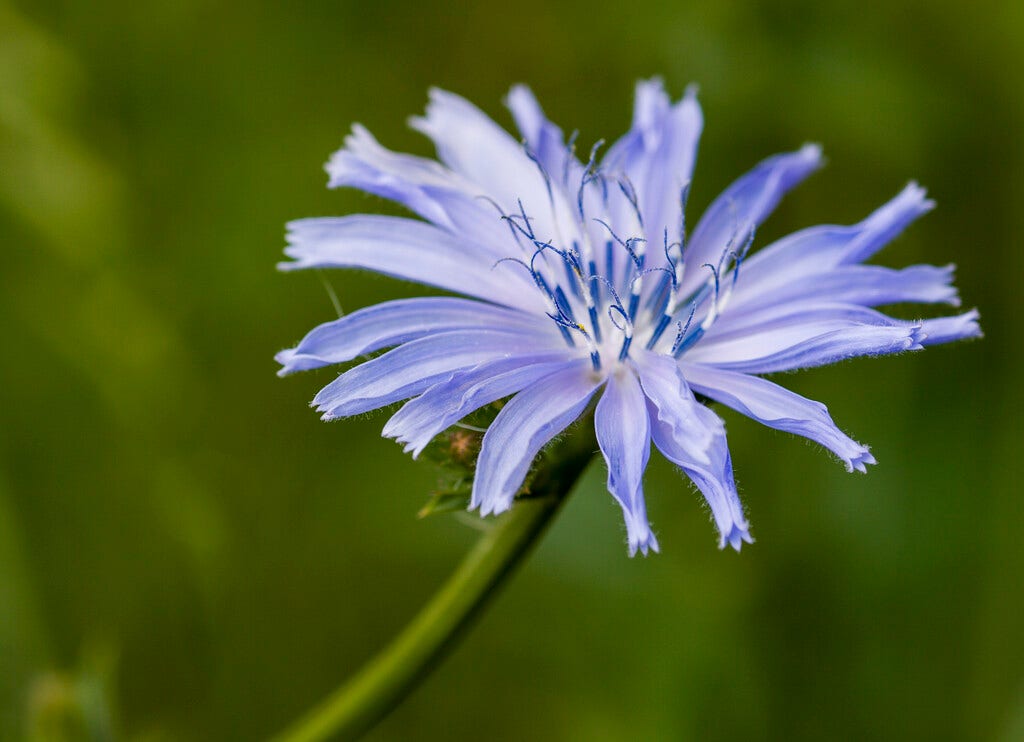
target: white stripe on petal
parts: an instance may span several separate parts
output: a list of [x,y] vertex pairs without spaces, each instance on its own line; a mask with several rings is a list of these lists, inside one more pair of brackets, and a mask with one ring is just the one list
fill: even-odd
[[512,398],[501,410],[485,434],[478,459],[470,507],[485,515],[502,512],[510,508],[516,493],[521,486],[533,460],[544,445],[561,432],[582,413],[600,382],[594,379],[587,362],[580,362],[569,369],[557,373],[533,385]]
[[532,357],[540,353],[560,351],[565,347],[557,338],[553,339],[516,329],[512,330],[464,330],[433,334],[407,343],[345,372],[318,393],[312,402],[327,420],[358,414],[417,395],[439,381],[448,378],[458,370],[499,358]]
[[956,288],[952,285],[954,266],[915,265],[899,270],[881,266],[853,264],[842,265],[830,270],[793,278],[776,286],[758,285],[748,286],[747,281],[750,277],[743,269],[729,305],[729,311],[721,316],[720,322],[728,322],[728,317],[752,311],[756,308],[792,302],[802,302],[813,299],[829,302],[844,302],[872,306],[902,303],[941,303],[959,307],[960,301]]
[[556,240],[563,242],[573,239],[577,231],[574,208],[560,189],[555,188],[549,197],[544,177],[536,165],[525,152],[523,146],[478,108],[458,95],[435,88],[430,91],[430,99],[425,116],[410,118],[410,125],[433,140],[440,159],[451,169],[478,186],[481,192],[499,204],[506,214],[517,214],[521,199],[536,237],[540,241]]
[[296,262],[279,264],[282,270],[314,268],[360,268],[449,290],[519,308],[543,310],[542,298],[525,271],[511,263],[496,264],[493,256],[481,252],[476,246],[427,223],[396,217],[368,215],[354,215],[346,217],[302,219],[289,223],[289,246],[284,252]]
[[820,366],[859,356],[876,356],[922,349],[925,336],[921,323],[891,319],[869,309],[848,305],[835,314],[826,311],[826,305],[811,305],[812,311],[801,311],[800,307],[778,307],[782,316],[702,340],[683,357],[688,361],[739,372],[761,374]]
[[595,411],[595,428],[598,442],[608,468],[607,487],[622,508],[626,525],[630,557],[640,550],[645,556],[649,549],[659,550],[658,543],[648,523],[642,485],[643,474],[649,459],[650,441],[650,426],[643,392],[637,379],[631,371],[624,369],[610,376]]
[[282,366],[279,375],[350,361],[358,356],[435,333],[461,329],[485,329],[519,327],[535,332],[542,320],[538,316],[472,300],[453,297],[426,297],[390,301],[363,308],[336,320],[322,324],[310,331],[295,348],[282,351],[274,357]]
[[737,550],[752,540],[735,485],[724,425],[715,413],[696,401],[675,361],[670,357],[647,353],[636,363],[648,402],[652,438],[655,445],[667,459],[681,468],[700,490],[708,503],[720,535],[719,548],[728,544]]
[[807,277],[813,277],[842,265],[861,262],[874,254],[903,231],[905,227],[934,206],[932,201],[927,200],[924,189],[912,183],[899,194],[859,223],[852,226],[823,225],[804,229],[783,238],[759,251],[744,262],[734,298],[738,306],[752,297],[772,296],[774,292]]

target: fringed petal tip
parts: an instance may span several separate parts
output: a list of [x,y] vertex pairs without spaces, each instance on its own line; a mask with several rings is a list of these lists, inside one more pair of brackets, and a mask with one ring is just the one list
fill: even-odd
[[292,260],[286,261],[281,261],[276,264],[276,269],[280,271],[285,272],[313,267],[315,263],[312,259],[306,243],[307,232],[297,220],[286,225],[286,240],[288,244],[283,251],[284,255]]
[[[956,271],[957,267],[955,263],[950,263],[944,266],[940,266],[932,269],[941,277],[941,285],[944,290],[937,290],[932,303],[943,303],[952,307],[957,308],[961,306],[961,298],[957,289],[954,285]],[[914,268],[904,269],[908,271]]]
[[984,337],[979,323],[980,313],[976,308],[959,315],[925,320],[922,322],[924,336],[923,345],[928,346],[949,342]]
[[276,372],[278,377],[283,377],[302,369],[295,364],[297,353],[296,348],[289,348],[281,351],[274,355],[274,360],[282,367]]
[[719,540],[719,549],[723,549],[728,545],[737,552],[741,551],[743,543],[752,544],[754,540],[749,532],[749,525],[745,524],[733,524],[728,533],[721,533]]
[[382,437],[391,439],[403,447],[403,452],[411,455],[414,460],[416,460],[432,439],[428,439],[424,440],[403,429],[391,425],[390,419],[382,431]]
[[919,325],[914,325],[908,328],[909,332],[908,336],[904,342],[904,350],[914,351],[923,350],[925,341],[928,337],[928,333],[925,330],[923,324]]
[[912,222],[935,207],[935,202],[927,198],[927,191],[912,180],[898,194],[885,204],[877,209],[857,226],[858,233],[842,250],[841,263],[851,264],[864,262],[874,255],[897,236]]
[[630,558],[635,557],[638,551],[645,557],[651,552],[659,553],[660,549],[657,539],[645,517],[638,518],[624,508],[623,513],[627,534],[627,541]]
[[851,473],[856,470],[861,473],[867,473],[867,466],[877,464],[877,461],[866,446],[862,446],[860,453],[848,458],[843,459],[847,472]]
[[935,201],[927,197],[927,189],[914,181],[909,181],[903,189],[887,203],[874,212],[866,221],[890,222],[897,226],[894,232],[899,230],[918,217],[932,210],[936,205]]
[[309,267],[309,266],[302,262],[300,255],[295,251],[286,248],[285,254],[294,259],[291,261],[280,261],[275,266],[278,271],[287,272],[303,269]]
[[914,212],[918,215],[925,213],[935,208],[937,202],[927,197],[927,189],[915,181],[911,180],[907,184],[894,200],[893,205],[898,205],[900,209]]
[[467,510],[471,512],[477,510],[481,518],[499,515],[511,509],[514,499],[496,498],[488,498],[477,501],[475,497],[471,499]]
[[356,123],[352,127],[351,132],[346,136],[342,147],[335,151],[324,165],[324,170],[329,175],[328,188],[336,188],[350,185],[352,176],[357,173],[365,170],[365,164],[361,159],[383,149],[370,132],[360,124]]
[[800,159],[807,163],[809,169],[818,169],[824,166],[825,162],[821,143],[809,142],[803,145],[798,152]]
[[660,547],[654,534],[649,529],[642,535],[631,533],[628,538],[629,555],[631,558],[635,557],[638,551],[646,558],[651,550],[655,553],[660,553]]
[[503,101],[504,105],[513,111],[528,112],[531,116],[531,130],[523,133],[525,137],[535,136],[542,112],[536,98],[528,85],[521,83],[516,83],[511,86]]

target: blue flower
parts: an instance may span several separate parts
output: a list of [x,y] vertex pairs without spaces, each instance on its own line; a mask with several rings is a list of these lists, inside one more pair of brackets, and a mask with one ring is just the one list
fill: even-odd
[[980,335],[977,311],[915,322],[891,318],[873,308],[890,304],[937,303],[959,306],[952,268],[920,265],[899,270],[863,264],[933,204],[915,183],[853,226],[817,226],[791,234],[748,256],[757,228],[786,193],[823,164],[816,144],[764,160],[720,195],[688,233],[684,214],[703,118],[693,91],[673,105],[657,80],[638,83],[631,129],[600,156],[601,142],[579,159],[574,134],[566,140],[525,87],[514,87],[506,100],[523,141],[519,142],[464,98],[433,89],[425,116],[411,119],[411,126],[433,140],[439,161],[390,152],[358,125],[327,165],[331,187],[352,187],[395,201],[421,218],[364,215],[296,220],[289,225],[286,269],[357,268],[424,284],[460,295],[396,300],[368,307],[316,327],[294,348],[277,354],[282,374],[352,361],[385,348],[391,349],[340,374],[312,402],[327,421],[406,401],[382,431],[417,456],[437,434],[483,406],[509,397],[482,439],[470,506],[485,515],[508,510],[537,452],[583,413],[596,395],[595,433],[608,468],[607,489],[623,508],[630,554],[659,549],[647,517],[642,482],[652,444],[690,477],[708,502],[723,547],[752,541],[734,481],[723,421],[696,396],[719,402],[770,427],[808,437],[834,453],[853,472],[876,462],[868,449],[835,426],[825,406],[782,388],[762,375],[832,363],[857,356],[883,355]]

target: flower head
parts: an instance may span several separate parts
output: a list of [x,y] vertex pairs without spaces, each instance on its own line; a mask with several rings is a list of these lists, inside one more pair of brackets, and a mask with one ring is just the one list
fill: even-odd
[[345,362],[387,348],[391,349],[342,373],[312,401],[327,421],[408,400],[383,428],[415,456],[439,433],[481,407],[509,397],[485,433],[477,462],[470,506],[485,515],[509,509],[537,453],[596,401],[593,424],[608,470],[607,488],[623,509],[630,553],[659,548],[646,514],[642,483],[651,443],[687,474],[707,499],[723,546],[753,541],[735,486],[723,421],[695,395],[724,404],[764,425],[808,437],[833,452],[853,472],[876,462],[867,447],[851,439],[834,424],[824,405],[787,391],[762,375],[831,363],[851,357],[894,353],[979,335],[978,312],[914,321],[890,318],[874,307],[899,303],[960,303],[951,283],[953,268],[922,265],[896,270],[863,263],[933,204],[914,183],[857,225],[806,228],[752,253],[756,230],[785,193],[822,165],[820,148],[814,145],[766,159],[726,189],[688,232],[685,209],[703,118],[693,90],[673,105],[658,80],[638,83],[631,130],[604,151],[600,142],[583,158],[543,112],[527,87],[514,87],[506,100],[523,141],[519,142],[469,102],[448,92],[432,90],[426,115],[410,124],[433,140],[439,161],[390,152],[358,125],[327,165],[331,187],[352,187],[393,200],[421,218],[363,215],[298,220],[289,225],[286,268],[359,268],[436,287],[461,296],[404,299],[367,307],[313,329],[296,347],[278,354],[282,374]]

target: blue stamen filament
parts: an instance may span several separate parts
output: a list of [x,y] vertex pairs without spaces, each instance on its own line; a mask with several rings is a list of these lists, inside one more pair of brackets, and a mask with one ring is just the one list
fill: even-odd
[[636,190],[631,181],[624,174],[617,184],[631,206],[641,231],[643,230],[643,221],[641,212],[638,201]]
[[579,130],[574,130],[570,135],[565,146],[565,156],[563,168],[563,178],[562,176],[563,185],[568,186],[570,165],[575,158],[575,143],[579,134]]
[[[633,324],[630,320],[627,314],[620,304],[616,304],[609,307],[609,317],[613,325],[624,334],[624,340],[618,356],[618,361],[621,362],[627,358],[633,335]],[[615,317],[616,312],[622,317],[623,323],[620,326]]]
[[[604,218],[587,218],[586,211],[602,194],[608,207],[608,186],[617,187],[626,201],[626,229],[643,236],[645,229],[638,191],[626,176],[603,173],[596,159],[603,142],[596,142],[585,165],[575,159],[575,134],[565,144],[565,161],[559,164],[565,191],[553,192],[556,181],[525,142],[524,150],[543,177],[551,210],[553,238],[545,242],[538,238],[536,220],[528,215],[523,200],[517,200],[514,213],[501,214],[518,244],[525,249],[532,244],[530,258],[510,259],[526,267],[549,307],[548,316],[556,325],[570,347],[580,348],[579,334],[596,373],[602,371],[602,365],[624,363],[629,357],[634,337],[641,336],[647,350],[670,354],[678,358],[704,336],[721,313],[730,296],[753,239],[753,229],[734,229],[718,259],[704,264],[711,276],[687,298],[679,295],[686,272],[687,229],[685,211],[689,193],[688,183],[679,190],[680,217],[676,225],[662,228],[663,261],[647,269],[645,236],[621,237]],[[559,217],[563,197],[572,198],[568,180],[578,175],[576,201],[579,223]],[[598,222],[607,233],[603,255],[590,244],[594,233],[588,222]],[[622,333],[617,357],[606,344],[620,339],[608,335]],[[677,329],[671,344],[663,338],[673,323]],[[684,301],[689,304],[688,317],[681,321]],[[678,240],[670,243],[670,232],[678,228]],[[664,275],[644,281],[653,270]],[[615,251],[622,248],[625,260]],[[611,328],[601,325],[610,320]]]
[[640,301],[642,290],[642,285],[643,273],[635,277],[631,282],[631,291],[628,315],[630,323],[636,322],[635,321]]

